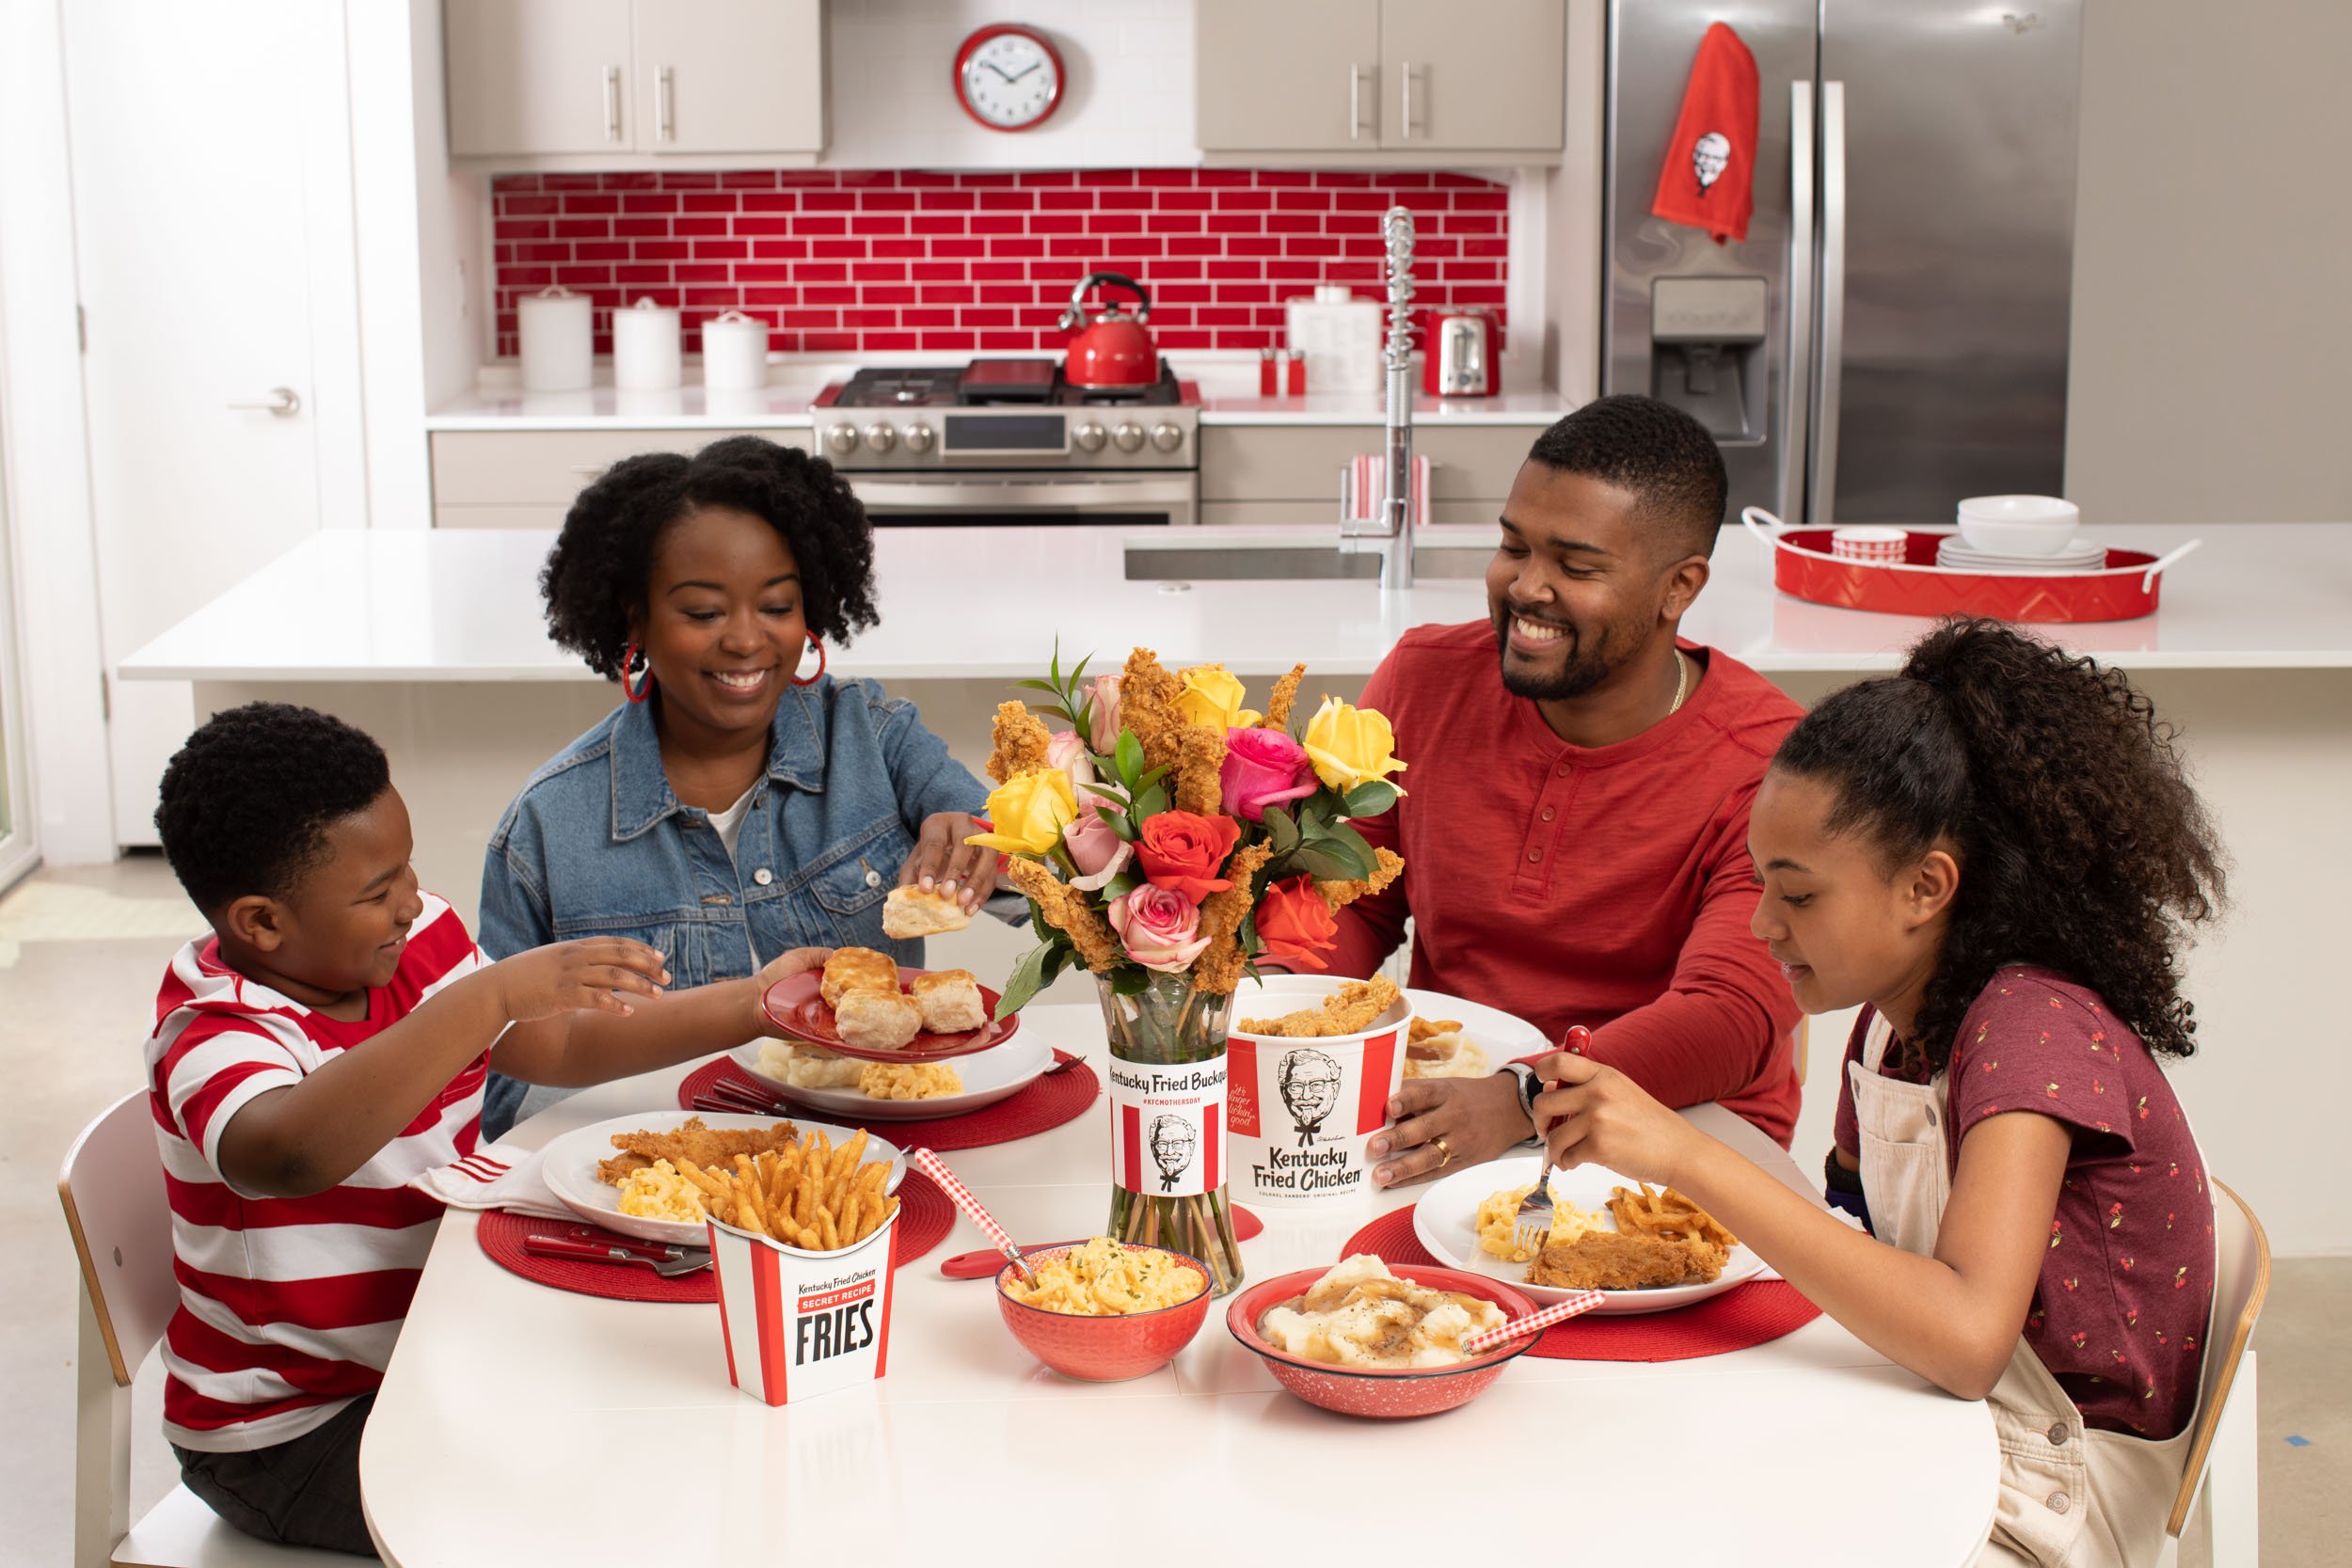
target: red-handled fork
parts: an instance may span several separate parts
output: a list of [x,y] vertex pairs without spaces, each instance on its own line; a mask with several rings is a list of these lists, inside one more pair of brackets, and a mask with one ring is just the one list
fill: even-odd
[[1019,1272],[1033,1289],[1039,1281],[1010,1236],[930,1148],[921,1148],[909,1151],[909,1163],[931,1179],[958,1208],[971,1219]]
[[[1552,1168],[1547,1141],[1537,1182],[1515,1212],[1515,1236],[1520,1250],[1539,1252],[1551,1228],[1555,1205],[1549,1184]],[[1569,1026],[1561,1040],[1564,1053],[1583,1055],[1590,1039],[1590,1030],[1581,1024]],[[1535,1129],[1538,1141],[1545,1141],[1548,1130],[1538,1124]],[[1546,1090],[1557,1085],[1547,1083]]]
[[1526,1334],[1534,1333],[1590,1310],[1603,1304],[1606,1298],[1600,1291],[1583,1291],[1533,1313],[1467,1336],[1461,1342],[1461,1349],[1468,1355],[1475,1356]]

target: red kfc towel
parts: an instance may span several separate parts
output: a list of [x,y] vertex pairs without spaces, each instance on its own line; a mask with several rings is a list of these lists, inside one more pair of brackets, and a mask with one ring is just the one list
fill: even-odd
[[1727,25],[1716,22],[1702,39],[1651,209],[1653,215],[1707,230],[1718,244],[1745,238],[1753,207],[1753,176],[1757,135],[1759,90],[1757,67],[1749,50]]

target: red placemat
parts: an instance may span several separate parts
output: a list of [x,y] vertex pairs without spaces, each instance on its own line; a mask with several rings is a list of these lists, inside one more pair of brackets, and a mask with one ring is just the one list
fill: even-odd
[[[1686,1307],[1644,1314],[1602,1315],[1589,1313],[1548,1329],[1527,1354],[1549,1358],[1605,1361],[1658,1362],[1694,1358],[1748,1348],[1784,1337],[1820,1314],[1820,1309],[1782,1280],[1748,1282]],[[1359,1230],[1342,1249],[1342,1257],[1369,1252],[1391,1263],[1434,1264],[1438,1262],[1413,1233],[1413,1206],[1406,1205]]]
[[[636,1265],[600,1263],[535,1256],[523,1251],[524,1239],[536,1233],[589,1242],[624,1242],[629,1240],[594,1226],[501,1211],[484,1212],[476,1227],[479,1244],[491,1259],[515,1274],[537,1283],[587,1295],[629,1301],[705,1303],[716,1302],[716,1279],[710,1269],[667,1280]],[[956,1211],[943,1192],[919,1172],[910,1171],[899,1188],[900,1212],[894,1242],[893,1269],[902,1267],[932,1251],[952,1228]]]
[[[1068,1066],[1048,1071],[1011,1097],[967,1113],[928,1120],[851,1119],[834,1110],[807,1105],[744,1071],[730,1056],[720,1056],[689,1075],[680,1085],[677,1101],[682,1109],[694,1109],[692,1101],[724,1077],[783,1105],[779,1114],[866,1129],[874,1135],[903,1146],[915,1142],[942,1152],[1011,1142],[1062,1126],[1085,1112],[1101,1092],[1100,1079],[1084,1061],[1057,1050],[1056,1060]],[[910,1139],[910,1130],[919,1130],[920,1137]]]

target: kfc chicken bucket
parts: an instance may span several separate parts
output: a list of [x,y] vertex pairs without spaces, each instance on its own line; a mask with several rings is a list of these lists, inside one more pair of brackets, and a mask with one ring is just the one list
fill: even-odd
[[898,1212],[895,1204],[878,1227],[849,1247],[817,1252],[783,1244],[767,1235],[707,1218],[729,1375],[737,1388],[771,1405],[783,1405],[878,1379],[886,1371],[893,1291],[891,1262]]
[[1242,1193],[1257,1200],[1360,1196],[1372,1189],[1365,1143],[1386,1121],[1386,1104],[1401,1084],[1411,1006],[1391,983],[1304,975],[1268,975],[1243,983],[1234,995],[1227,1049],[1229,1093],[1228,1180]]

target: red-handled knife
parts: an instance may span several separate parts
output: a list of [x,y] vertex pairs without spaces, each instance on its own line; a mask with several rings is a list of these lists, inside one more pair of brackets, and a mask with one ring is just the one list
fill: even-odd
[[669,1256],[653,1256],[606,1243],[581,1242],[539,1235],[526,1237],[523,1250],[532,1256],[603,1263],[628,1263],[649,1268],[665,1279],[697,1272],[710,1267],[710,1255],[707,1249],[663,1248]]

